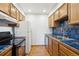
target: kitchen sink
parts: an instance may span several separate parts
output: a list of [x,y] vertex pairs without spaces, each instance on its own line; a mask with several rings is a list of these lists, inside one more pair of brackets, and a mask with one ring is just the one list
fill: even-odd
[[71,39],[73,42],[74,39],[63,37],[65,36],[56,36],[56,38],[62,41],[66,40],[70,41]]

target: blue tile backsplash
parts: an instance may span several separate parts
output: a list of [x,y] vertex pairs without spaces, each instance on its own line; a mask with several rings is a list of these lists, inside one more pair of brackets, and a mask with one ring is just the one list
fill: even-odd
[[68,25],[68,21],[60,21],[60,26],[55,28],[53,28],[53,33],[51,33],[55,35],[68,36],[69,38],[78,39],[79,39],[79,25],[71,26],[73,25]]

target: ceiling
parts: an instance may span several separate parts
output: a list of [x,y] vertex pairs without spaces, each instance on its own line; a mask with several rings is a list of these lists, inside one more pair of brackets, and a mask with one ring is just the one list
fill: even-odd
[[24,13],[27,14],[48,14],[59,4],[57,3],[17,3],[17,4],[21,9],[21,11],[22,9]]

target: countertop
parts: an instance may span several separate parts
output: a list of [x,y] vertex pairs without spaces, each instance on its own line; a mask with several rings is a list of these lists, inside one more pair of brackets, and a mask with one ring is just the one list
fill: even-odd
[[54,35],[48,34],[45,35],[51,38],[55,39],[60,42],[70,46],[71,47],[76,49],[79,50],[79,40],[76,40],[74,39],[61,36]]

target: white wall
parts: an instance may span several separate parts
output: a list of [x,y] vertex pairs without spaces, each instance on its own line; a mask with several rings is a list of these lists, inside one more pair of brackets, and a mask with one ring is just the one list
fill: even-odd
[[7,27],[3,26],[4,27],[0,26],[0,32],[9,31],[12,33],[12,28],[11,27]]
[[20,21],[19,23],[19,27],[16,27],[15,32],[16,36],[26,36],[26,24],[25,19],[24,21]]
[[48,20],[47,15],[27,15],[27,19],[30,23],[32,28],[32,45],[44,45],[44,39],[45,33],[49,33],[48,22]]

